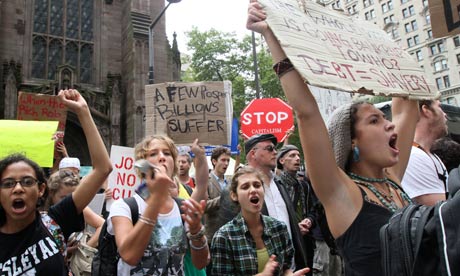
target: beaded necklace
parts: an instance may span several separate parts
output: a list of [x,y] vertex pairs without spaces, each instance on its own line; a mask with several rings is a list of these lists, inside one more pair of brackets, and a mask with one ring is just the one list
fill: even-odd
[[[363,185],[369,189],[379,200],[383,205],[393,213],[399,209],[399,208],[393,200],[393,196],[391,192],[391,187],[396,191],[400,191],[399,195],[403,201],[405,201],[408,203],[412,203],[411,199],[407,195],[404,191],[401,190],[397,184],[390,179],[386,178],[369,178],[365,177],[352,173],[348,173],[354,182],[360,185]],[[370,183],[372,182],[385,183],[389,186],[390,195],[386,195],[386,194],[378,190],[375,186]]]

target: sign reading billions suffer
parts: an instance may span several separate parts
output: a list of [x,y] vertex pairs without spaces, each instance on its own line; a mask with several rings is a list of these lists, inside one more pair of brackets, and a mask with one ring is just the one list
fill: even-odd
[[390,39],[388,34],[369,23],[332,10],[310,1],[302,0],[259,0],[267,12],[267,22],[280,42],[282,47],[298,71],[309,84],[329,89],[378,95],[397,96],[406,96],[419,99],[430,99],[435,97],[438,93],[433,83],[425,76],[424,72],[411,56]]
[[145,100],[146,112],[146,134],[165,134],[174,140],[176,144],[191,144],[197,137],[200,143],[214,145],[231,144],[232,113],[231,90],[231,84],[228,80],[223,82],[207,82],[185,83],[175,82],[150,85],[146,86]]

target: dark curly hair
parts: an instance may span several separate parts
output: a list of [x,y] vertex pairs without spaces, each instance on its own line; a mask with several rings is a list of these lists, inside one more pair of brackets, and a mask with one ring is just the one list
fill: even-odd
[[[23,162],[30,166],[34,171],[39,185],[46,184],[46,179],[45,174],[42,168],[35,162],[28,158],[22,154],[15,153],[7,156],[0,160],[0,176],[2,176],[7,167],[11,165],[16,163]],[[4,209],[0,204],[0,226],[3,226],[6,222],[6,215]],[[49,191],[45,188],[45,192],[41,198],[37,201],[37,207],[41,206],[46,198]]]
[[431,152],[437,155],[441,160],[444,164],[448,172],[460,165],[460,144],[448,137],[444,137],[435,141],[435,142],[431,148]]

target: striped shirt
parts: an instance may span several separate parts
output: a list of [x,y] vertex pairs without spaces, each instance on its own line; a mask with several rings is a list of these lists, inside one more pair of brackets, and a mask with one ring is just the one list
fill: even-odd
[[[211,250],[212,264],[212,275],[254,275],[258,273],[258,269],[256,245],[240,212],[236,217],[219,229],[215,234],[212,240]],[[292,262],[294,254],[294,250],[291,239],[286,226],[283,222],[271,217],[261,215],[263,224],[263,230],[262,239],[268,252],[268,256],[276,255],[276,261],[280,264],[281,270],[278,268],[273,275],[283,275],[284,271],[292,267]]]

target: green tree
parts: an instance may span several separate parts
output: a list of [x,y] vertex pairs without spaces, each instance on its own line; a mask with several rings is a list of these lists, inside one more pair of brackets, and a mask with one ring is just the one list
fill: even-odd
[[[186,33],[188,40],[187,46],[190,53],[187,60],[182,60],[183,65],[187,64],[189,65],[182,78],[185,81],[215,81],[228,80],[232,82],[232,92],[233,112],[235,117],[239,120],[239,115],[249,102],[256,97],[255,76],[253,63],[252,44],[252,40],[251,36],[246,36],[239,40],[235,33],[228,33],[211,29],[207,31],[200,31],[194,26],[192,30]],[[277,97],[286,100],[279,81],[272,68],[273,64],[271,56],[267,49],[262,42],[261,36],[257,35],[256,40],[257,56],[259,77],[260,97],[265,98]],[[299,138],[296,131],[289,139],[290,143],[298,145]],[[242,162],[244,162],[244,155],[242,155]]]

